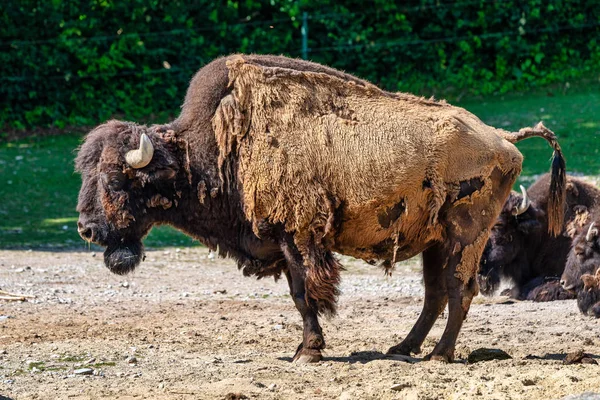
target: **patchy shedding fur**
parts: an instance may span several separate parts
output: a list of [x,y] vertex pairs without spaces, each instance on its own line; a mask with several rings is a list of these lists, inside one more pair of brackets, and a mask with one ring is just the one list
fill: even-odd
[[106,218],[111,222],[119,229],[124,229],[128,227],[131,222],[135,221],[134,217],[126,208],[129,198],[129,194],[122,192],[111,192],[105,191],[102,197],[102,203],[106,214]]
[[582,205],[577,206],[573,207],[574,216],[566,225],[566,229],[565,234],[573,239],[577,234],[589,221],[590,213],[587,207]]
[[172,201],[167,198],[160,195],[161,194],[156,194],[150,199],[146,202],[147,207],[152,208],[157,207],[161,207],[166,210],[172,206]]
[[206,197],[206,189],[207,191],[206,182],[204,181],[200,181],[197,186],[198,198],[200,204],[204,204],[204,201]]
[[457,267],[455,276],[461,280],[466,285],[475,278],[479,265],[479,261],[485,245],[489,236],[489,230],[487,229],[479,233],[475,242],[465,247],[462,251],[460,264]]
[[[335,236],[335,250],[367,260],[386,258],[373,249],[388,238],[400,235],[405,243],[416,243],[397,257],[402,244],[397,243],[389,258],[406,258],[422,251],[425,243],[442,237],[442,229],[437,223],[439,212],[447,197],[447,182],[459,182],[487,175],[495,165],[506,172],[520,171],[521,156],[511,144],[503,140],[496,129],[486,125],[465,110],[436,102],[420,100],[412,96],[391,95],[372,85],[359,85],[328,74],[268,68],[246,61],[241,57],[228,62],[231,93],[223,98],[212,121],[219,150],[219,166],[224,180],[232,167],[227,158],[234,153],[238,166],[237,176],[243,188],[244,210],[258,236],[257,222],[263,220],[284,224],[286,230],[301,235],[323,229],[322,216],[330,215],[329,197],[343,199],[345,220],[340,234]],[[405,212],[397,219],[382,227],[377,217],[401,202]],[[350,117],[355,123],[345,123]]]

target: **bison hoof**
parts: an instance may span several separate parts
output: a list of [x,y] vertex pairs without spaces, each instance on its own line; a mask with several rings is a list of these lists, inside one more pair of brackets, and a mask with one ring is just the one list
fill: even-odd
[[432,353],[424,357],[425,362],[426,361],[438,361],[446,363],[452,363],[454,359],[453,355],[445,354],[434,354]]
[[387,354],[394,355],[399,355],[410,356],[412,352],[414,354],[418,354],[422,353],[420,347],[412,347],[407,345],[403,343],[400,344],[395,346],[394,346],[389,349],[388,348]]
[[293,358],[292,362],[300,364],[316,363],[322,360],[322,355],[320,350],[314,349],[303,348],[301,345],[296,353]]

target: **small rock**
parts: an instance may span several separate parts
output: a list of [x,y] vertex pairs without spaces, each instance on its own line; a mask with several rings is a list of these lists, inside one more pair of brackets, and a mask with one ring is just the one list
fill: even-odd
[[189,297],[190,295],[191,294],[187,292],[184,292],[180,295],[183,297]]
[[0,355],[4,355],[8,353],[7,352],[5,349],[0,349]]
[[128,364],[136,364],[138,361],[136,357],[134,356],[129,356],[126,360]]
[[5,384],[13,384],[14,382],[15,381],[11,379],[7,379],[3,381]]
[[96,360],[95,358],[91,358],[87,360],[83,363],[86,364],[93,364]]
[[574,352],[568,353],[563,361],[563,364],[568,365],[572,364],[581,363],[583,358],[587,355],[584,354],[583,348]]
[[588,337],[584,339],[583,344],[585,346],[592,346],[594,345],[594,341],[590,338]]
[[274,325],[272,329],[275,330],[281,330],[285,327],[281,324],[276,324],[278,325]]
[[522,384],[525,386],[533,386],[537,383],[535,379],[528,378],[524,378],[526,379],[523,379]]
[[584,357],[581,359],[581,363],[584,364],[592,364],[596,365],[599,363],[594,358],[588,357]]
[[159,389],[164,389],[165,386],[164,383],[161,382],[158,386]]
[[468,359],[468,363],[472,364],[473,363],[482,362],[480,361],[502,360],[511,359],[512,357],[504,351],[500,349],[479,348],[469,354]]
[[396,384],[392,385],[390,389],[394,391],[399,391],[403,390],[403,389],[411,386],[410,384],[406,383],[398,383],[400,384]]
[[91,255],[92,257],[96,257],[96,253],[94,251]]
[[221,289],[213,291],[213,294],[226,294],[227,292],[227,290],[225,289]]
[[241,393],[229,393],[225,396],[225,400],[238,400],[247,399],[249,398],[245,395]]
[[94,371],[93,369],[89,368],[81,368],[73,371],[74,374],[77,375],[92,375]]
[[272,392],[275,391],[275,390],[277,386],[275,383],[273,383],[268,386],[268,390]]
[[266,386],[260,382],[256,381],[251,382],[257,387],[259,388],[263,388]]
[[121,285],[122,287],[127,288],[130,286],[129,282],[125,281],[126,282],[122,282]]

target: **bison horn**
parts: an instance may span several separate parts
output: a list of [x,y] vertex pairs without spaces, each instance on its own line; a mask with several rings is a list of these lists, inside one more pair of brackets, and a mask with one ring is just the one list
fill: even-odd
[[127,152],[125,157],[126,161],[132,168],[139,169],[144,167],[148,165],[152,159],[154,151],[152,143],[147,135],[143,133],[140,138],[140,144],[139,148],[135,150],[131,150]]
[[521,192],[523,197],[522,201],[520,205],[514,209],[513,214],[513,215],[517,216],[522,214],[527,211],[531,203],[528,197],[527,192],[524,186],[520,185]]
[[598,236],[599,232],[597,228],[595,226],[595,222],[592,222],[590,226],[586,235],[586,240],[589,242],[593,240],[594,238]]

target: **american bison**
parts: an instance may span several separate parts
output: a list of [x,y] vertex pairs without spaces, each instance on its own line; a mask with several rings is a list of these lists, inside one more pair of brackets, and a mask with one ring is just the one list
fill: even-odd
[[333,251],[373,262],[380,259],[392,264],[423,252],[426,299],[421,316],[403,342],[391,348],[389,353],[416,354],[435,321],[448,303],[449,315],[446,330],[428,358],[452,361],[457,337],[478,287],[476,277],[479,261],[490,229],[521,170],[522,156],[513,143],[536,135],[545,138],[554,149],[549,212],[549,230],[555,234],[561,232],[564,196],[564,160],[554,134],[541,124],[512,133],[485,125],[473,114],[443,102],[402,93],[390,93],[352,76],[318,64],[276,56],[236,55],[218,59],[203,67],[192,79],[179,118],[165,125],[146,126],[111,120],[88,133],[75,162],[83,180],[78,202],[80,236],[106,247],[104,262],[111,271],[120,275],[133,270],[143,258],[142,239],[155,224],[171,224],[224,255],[235,259],[245,275],[285,277],[304,324],[303,340],[293,357],[296,362],[320,361],[325,342],[317,315],[335,313],[341,266]]
[[577,301],[579,309],[582,313],[594,316],[600,319],[600,237],[599,233],[600,223],[600,215],[597,211],[590,219],[592,221],[581,230],[573,240],[571,251],[569,253],[565,269],[561,277],[561,283],[564,289],[577,294]]
[[551,183],[551,175],[545,174],[536,181],[527,191],[521,186],[522,195],[512,192],[504,205],[495,225],[491,229],[490,238],[485,248],[480,262],[479,281],[481,290],[484,295],[489,295],[495,292],[504,277],[514,282],[510,292],[510,297],[522,300],[547,301],[574,298],[574,295],[563,289],[559,283],[559,278],[563,271],[571,247],[572,237],[585,223],[588,216],[600,203],[600,191],[596,187],[570,176],[567,177],[565,221],[562,234],[556,237],[548,233],[548,193]]

